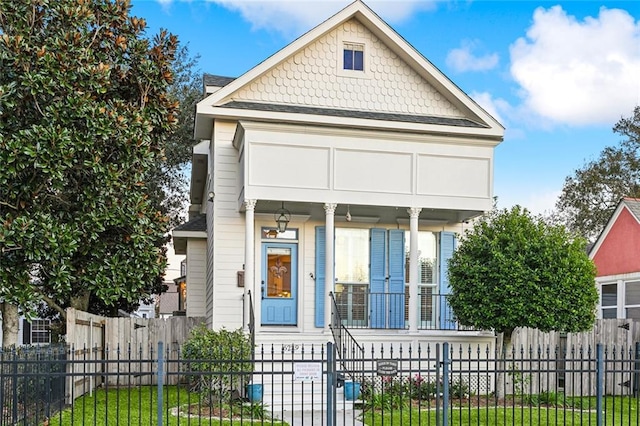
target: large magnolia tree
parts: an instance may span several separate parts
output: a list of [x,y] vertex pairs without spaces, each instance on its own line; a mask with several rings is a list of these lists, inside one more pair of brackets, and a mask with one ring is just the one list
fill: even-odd
[[126,0],[3,0],[0,4],[0,178],[0,302],[3,322],[3,345],[15,344],[17,335],[17,318],[20,311],[27,314],[43,301],[65,314],[57,300],[71,300],[71,306],[86,309],[92,295],[109,306],[122,299],[134,301],[146,296],[163,273],[166,261],[162,245],[168,228],[168,219],[150,199],[147,184],[150,172],[163,157],[164,139],[175,127],[177,103],[166,94],[173,77],[172,66],[177,38],[164,32],[149,40],[144,36],[145,21],[129,15],[130,7]]

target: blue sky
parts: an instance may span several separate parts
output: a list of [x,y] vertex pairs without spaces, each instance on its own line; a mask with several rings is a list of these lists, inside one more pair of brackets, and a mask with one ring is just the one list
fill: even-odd
[[[597,156],[604,146],[617,144],[621,138],[610,130],[621,117],[631,115],[634,107],[640,103],[640,1],[567,0],[561,1],[418,0],[364,1],[411,44],[463,90],[506,126],[504,142],[495,149],[494,191],[502,208],[519,204],[538,214],[552,209],[566,176]],[[211,74],[238,77],[349,3],[341,0],[312,1],[242,0],[133,0],[132,14],[146,18],[150,36],[163,27],[177,35],[193,54],[200,54],[200,70]]]

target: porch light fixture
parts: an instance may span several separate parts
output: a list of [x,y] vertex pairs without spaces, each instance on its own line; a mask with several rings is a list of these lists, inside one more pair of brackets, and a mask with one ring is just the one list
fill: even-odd
[[285,209],[283,201],[281,208],[277,210],[274,214],[274,218],[277,225],[277,229],[279,233],[285,232],[291,217],[291,214],[289,210]]

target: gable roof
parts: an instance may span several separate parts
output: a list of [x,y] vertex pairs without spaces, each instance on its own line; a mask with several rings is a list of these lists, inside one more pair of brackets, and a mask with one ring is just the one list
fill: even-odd
[[[450,126],[452,133],[482,135],[500,142],[505,128],[494,119],[361,1],[357,0],[330,18],[236,79],[208,75],[204,83],[212,88],[210,96],[198,103],[195,130],[196,138],[207,139],[211,136],[212,117],[221,117],[233,119],[254,118],[256,110],[269,115],[270,119],[310,122],[309,116],[317,117],[311,121],[319,124],[346,125],[382,128],[386,126],[395,130],[422,131],[427,127],[434,131],[443,131],[442,126]],[[398,58],[432,88],[443,102],[460,112],[460,117],[450,117],[446,120],[438,114],[429,115],[404,113],[390,114],[383,112],[362,111],[355,108],[319,108],[305,106],[268,102],[242,102],[234,97],[268,72],[281,65],[318,40],[351,20],[357,21]],[[359,120],[344,123],[322,117],[342,117]]]
[[605,227],[593,245],[589,253],[589,257],[593,260],[602,244],[623,211],[627,211],[631,213],[640,226],[640,199],[628,197],[625,198],[621,199],[608,221]]

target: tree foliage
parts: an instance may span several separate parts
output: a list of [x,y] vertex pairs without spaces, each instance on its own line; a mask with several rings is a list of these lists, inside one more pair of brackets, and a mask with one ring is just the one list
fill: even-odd
[[187,205],[188,185],[186,170],[191,159],[192,149],[196,142],[193,136],[193,129],[197,102],[202,99],[202,74],[197,67],[199,56],[191,56],[187,45],[181,45],[177,48],[172,67],[174,78],[168,89],[168,97],[179,104],[176,114],[177,124],[166,138],[164,148],[164,156],[161,162],[157,163],[148,180],[147,185],[153,198],[157,201],[158,208],[169,217],[171,227],[175,227],[184,221],[185,206]]
[[151,40],[144,37],[145,21],[129,15],[130,5],[124,0],[3,0],[0,4],[0,213],[0,300],[28,312],[38,302],[44,300],[58,308],[56,301],[88,301],[91,294],[106,305],[113,305],[122,299],[132,302],[148,294],[164,271],[166,259],[162,248],[168,228],[168,219],[149,197],[149,175],[163,158],[163,145],[176,124],[177,102],[167,95],[173,77],[172,68],[177,38],[163,31]]
[[567,232],[564,227],[549,225],[540,217],[533,217],[526,209],[516,206],[509,210],[494,210],[478,221],[473,228],[465,232],[459,248],[449,262],[449,276],[452,293],[449,302],[458,321],[464,325],[504,333],[507,342],[516,327],[531,327],[546,331],[552,330],[574,332],[590,329],[595,319],[595,308],[598,297],[595,285],[595,267],[585,251],[586,241]]
[[640,197],[640,107],[636,107],[631,117],[623,118],[614,126],[613,131],[624,138],[618,146],[607,147],[602,151],[597,159],[586,163],[582,168],[575,170],[573,175],[566,178],[561,194],[556,203],[553,219],[590,240],[594,241],[603,229],[620,200],[624,197]]

